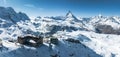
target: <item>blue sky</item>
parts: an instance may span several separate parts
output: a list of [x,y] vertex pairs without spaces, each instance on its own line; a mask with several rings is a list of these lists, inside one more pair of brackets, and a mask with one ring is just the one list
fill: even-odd
[[25,12],[29,17],[44,16],[58,16],[65,15],[69,10],[73,12],[74,15],[79,16],[85,17],[94,16],[98,16],[96,15],[101,14],[107,16],[120,16],[120,0],[0,0],[0,6],[11,7],[13,7],[17,12],[20,11]]

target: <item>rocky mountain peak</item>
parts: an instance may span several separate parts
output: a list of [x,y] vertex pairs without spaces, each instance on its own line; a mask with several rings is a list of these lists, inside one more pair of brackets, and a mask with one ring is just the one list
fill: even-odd
[[78,19],[73,15],[71,11],[68,11],[67,15],[66,13],[66,20],[71,21],[77,21]]

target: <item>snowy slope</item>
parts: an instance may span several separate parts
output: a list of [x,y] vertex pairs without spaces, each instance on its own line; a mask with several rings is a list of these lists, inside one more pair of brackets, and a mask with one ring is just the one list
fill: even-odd
[[[25,13],[22,13],[22,12],[16,13],[12,7],[0,7],[0,25],[1,25],[1,27],[5,28],[10,26],[15,23],[20,21],[30,20],[29,17]],[[14,20],[12,21],[12,20]],[[14,21],[14,22],[13,22]]]
[[[57,54],[57,56],[64,57],[71,57],[69,56],[73,57],[71,56],[76,57],[80,57],[78,56],[83,57],[109,57],[113,56],[118,57],[120,56],[119,51],[120,47],[119,49],[120,46],[119,45],[120,42],[119,37],[118,35],[112,35],[106,34],[108,35],[102,34],[98,34],[93,32],[79,31],[76,31],[72,32],[65,32],[65,34],[62,34],[62,38],[59,38],[59,45],[53,45],[52,49],[49,47],[47,43],[44,43],[44,45],[38,48],[29,47],[25,46],[23,47],[17,46],[13,43],[9,42],[3,42],[4,47],[9,49],[6,52],[6,48],[5,50],[2,50],[2,52],[1,56],[6,57],[10,57],[8,56],[15,57],[27,57],[25,56],[29,57],[27,56],[32,57],[40,57],[38,56],[45,57],[50,57],[51,55],[55,56],[53,55]],[[82,43],[74,43],[66,41],[64,40],[69,38],[77,39]],[[59,35],[61,34],[56,34]],[[44,54],[46,55],[43,55]]]
[[[26,15],[26,14],[19,12],[21,13],[16,13],[12,8],[8,8],[0,7],[0,37],[1,37],[0,39],[2,39],[3,47],[0,46],[0,57],[120,57],[120,51],[119,53],[120,47],[120,35],[110,34],[102,34],[96,33],[94,32],[95,28],[95,25],[100,24],[104,24],[112,26],[114,28],[119,28],[120,24],[120,18],[118,17],[105,17],[100,15],[95,17],[83,18],[81,17],[80,19],[73,15],[72,12],[68,12],[66,16],[58,17],[40,17],[40,16],[34,19],[28,20],[28,18]],[[13,40],[16,41],[18,36],[22,36],[29,35],[38,36],[43,34],[45,34],[45,36],[51,36],[51,35],[58,38],[59,42],[59,44],[57,45],[52,44],[52,47],[48,45],[50,44],[46,42],[45,41],[43,45],[37,48],[23,45],[19,45],[18,43],[14,42],[9,42],[9,40]],[[15,20],[16,24],[13,24],[12,21],[6,21],[9,20],[9,16],[10,16]],[[70,39],[74,40],[72,41],[68,40]],[[9,14],[9,15],[6,14],[10,13]],[[8,17],[3,17],[6,16]],[[19,29],[18,27],[19,25]],[[5,14],[2,14],[3,13]]]
[[[84,44],[74,43],[68,42],[63,40],[65,39],[61,39],[59,43],[59,45],[53,45],[52,50],[49,46],[45,45],[45,44],[38,48],[23,46],[25,47],[19,47],[13,44],[8,42],[3,43],[6,45],[3,45],[7,48],[11,48],[12,49],[7,49],[7,52],[6,50],[2,50],[2,54],[1,52],[0,56],[5,57],[10,57],[8,56],[15,57],[50,57],[55,56],[60,57],[58,56],[63,57],[80,57],[78,56],[83,57],[101,57],[101,56],[97,54],[89,48],[88,47],[83,45]],[[7,44],[9,43],[9,45]]]
[[[102,34],[99,34],[92,32],[80,31],[75,32],[69,34],[72,35],[74,34],[75,36],[75,34],[77,35],[79,35],[80,32],[80,34],[84,35],[90,39],[92,41],[84,42],[82,43],[84,44],[93,50],[98,54],[102,55],[104,57],[113,57],[111,56],[116,57],[120,57],[119,51],[120,47],[119,42],[120,44],[120,39],[119,38],[120,36],[118,35]],[[77,34],[76,34],[77,32],[79,34]]]
[[[120,27],[119,23],[120,24],[120,17],[117,17],[118,16],[106,17],[106,16],[95,16],[95,17],[92,17],[87,20],[85,20],[83,19],[83,21],[88,28],[91,28],[91,30],[94,30],[92,29],[95,25],[101,24],[101,25],[109,25],[112,26],[114,29],[118,29]],[[91,28],[92,27],[92,28]]]

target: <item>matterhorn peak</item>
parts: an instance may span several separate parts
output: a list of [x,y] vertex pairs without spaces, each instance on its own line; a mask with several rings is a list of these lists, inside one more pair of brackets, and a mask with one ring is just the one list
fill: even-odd
[[77,18],[71,13],[73,12],[69,11],[68,12],[66,15],[67,18],[71,18],[69,17],[73,18]]
[[73,15],[71,11],[68,11],[67,15],[66,13],[66,17],[73,17]]
[[99,14],[98,17],[101,18],[102,18],[102,14]]
[[66,13],[66,20],[71,21],[77,21],[77,18],[73,15],[71,11],[68,11],[67,15]]

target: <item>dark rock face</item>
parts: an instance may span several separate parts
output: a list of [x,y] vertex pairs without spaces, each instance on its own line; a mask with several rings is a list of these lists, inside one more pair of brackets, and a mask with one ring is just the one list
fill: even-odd
[[98,25],[95,27],[95,31],[98,33],[109,34],[116,34],[120,35],[120,29],[115,29],[109,25]]
[[25,13],[19,12],[18,15],[19,19],[24,21],[25,20],[29,20],[30,19]]
[[76,40],[72,38],[68,38],[67,40],[66,38],[66,41],[74,43],[80,43],[80,41],[78,40]]
[[51,34],[51,35],[57,32],[58,31],[64,31],[65,30],[69,32],[74,31],[80,30],[78,28],[71,26],[61,26],[57,25],[54,25],[50,26],[48,30],[51,31],[45,34]]
[[56,38],[52,37],[51,39],[50,37],[50,42],[53,44],[57,45],[59,40]]

